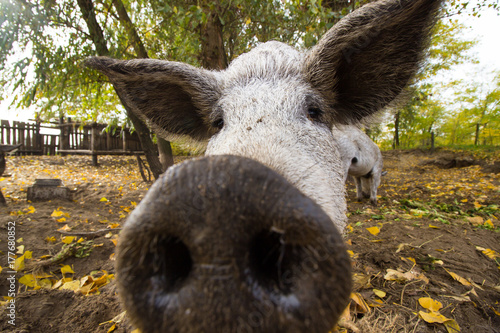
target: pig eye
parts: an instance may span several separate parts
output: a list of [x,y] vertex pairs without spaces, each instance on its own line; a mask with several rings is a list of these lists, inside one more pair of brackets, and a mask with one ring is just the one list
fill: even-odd
[[323,113],[323,111],[319,108],[314,107],[310,107],[308,110],[308,117],[312,120],[319,120],[321,116]]
[[223,128],[224,124],[224,120],[221,118],[218,119],[212,122],[212,126],[220,130],[221,129]]

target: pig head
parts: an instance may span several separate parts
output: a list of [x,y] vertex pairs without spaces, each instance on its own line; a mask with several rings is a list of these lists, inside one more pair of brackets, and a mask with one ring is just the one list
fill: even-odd
[[339,151],[331,131],[332,125],[355,123],[380,110],[396,98],[418,69],[440,4],[440,0],[387,0],[366,5],[341,20],[311,50],[301,51],[275,41],[265,43],[235,59],[225,71],[211,71],[176,62],[146,59],[123,61],[100,57],[88,59],[87,64],[107,75],[121,97],[135,114],[141,117],[161,136],[186,135],[196,140],[209,140],[205,158],[192,160],[169,169],[155,184],[127,221],[121,236],[118,250],[117,269],[120,296],[134,323],[144,332],[327,332],[334,326],[349,298],[351,286],[349,260],[340,235],[346,224],[344,182],[344,172]]
[[382,175],[383,161],[382,155],[379,148],[362,130],[355,126],[334,126],[333,133],[343,162],[345,175],[343,179],[347,180],[348,175],[353,176],[356,186],[358,201],[361,201],[363,197],[370,198],[370,202],[375,206],[377,203],[377,190],[380,184]]

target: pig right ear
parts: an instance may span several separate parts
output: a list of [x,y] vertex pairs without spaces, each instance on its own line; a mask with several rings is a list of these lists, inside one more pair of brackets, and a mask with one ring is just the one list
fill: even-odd
[[430,39],[430,34],[436,20],[442,0],[382,0],[365,5],[342,19],[327,32],[315,47],[310,50],[304,64],[304,73],[307,79],[320,94],[328,105],[328,114],[332,117],[332,121],[347,124],[355,122],[382,109],[398,96],[418,69],[423,55]]
[[214,121],[213,109],[220,95],[219,86],[216,73],[181,63],[168,61],[147,59],[139,59],[122,61],[104,57],[93,57],[85,60],[86,65],[100,71],[106,75],[114,86],[120,98],[131,110],[136,115],[147,122],[160,136],[177,135],[188,135],[197,140],[205,140],[214,134],[218,129],[211,125]]

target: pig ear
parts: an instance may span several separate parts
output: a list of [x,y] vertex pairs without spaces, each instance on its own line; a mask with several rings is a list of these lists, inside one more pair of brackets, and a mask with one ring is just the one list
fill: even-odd
[[216,73],[201,69],[182,63],[148,59],[141,59],[121,61],[105,57],[94,57],[86,60],[85,64],[107,75],[117,91],[118,95],[135,114],[144,120],[161,136],[168,136],[169,134],[188,135],[197,140],[203,140],[214,134],[216,130],[211,124],[214,116],[212,110],[219,96],[218,82],[216,77]]
[[306,57],[304,72],[307,79],[326,101],[333,111],[333,120],[345,124],[355,122],[383,108],[397,97],[418,69],[420,61],[428,44],[430,33],[435,22],[441,2],[440,0],[390,0],[380,1],[366,5],[344,18],[325,34],[316,46],[310,50]]

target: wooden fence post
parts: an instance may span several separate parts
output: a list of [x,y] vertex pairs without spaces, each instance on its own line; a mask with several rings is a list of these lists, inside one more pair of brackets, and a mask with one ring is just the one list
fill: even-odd
[[90,142],[92,158],[92,165],[94,166],[98,166],[98,157],[96,152],[97,150],[97,123],[93,122],[95,123],[92,123],[91,134],[91,142]]

